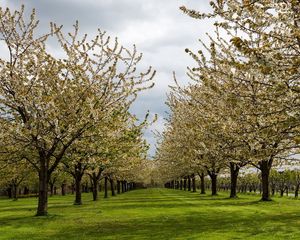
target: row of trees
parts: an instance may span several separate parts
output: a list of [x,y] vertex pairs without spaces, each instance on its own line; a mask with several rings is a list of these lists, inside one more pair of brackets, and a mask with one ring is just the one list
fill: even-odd
[[[272,169],[270,173],[270,182],[271,196],[273,196],[277,193],[281,198],[285,193],[287,197],[288,196],[292,195],[297,199],[299,195],[300,179],[300,174],[299,170],[278,170]],[[170,181],[164,184],[166,188],[176,189],[195,192],[198,187],[200,190],[200,194],[205,194],[207,190],[211,190],[211,179],[206,176],[204,179],[201,179],[196,176],[188,176],[182,179]],[[247,172],[239,175],[237,182],[237,193],[262,193],[262,187],[259,174],[253,172],[251,173]],[[231,187],[231,180],[229,174],[221,174],[219,178],[217,185],[218,191],[230,191]]]
[[[78,22],[74,26],[74,30],[66,35],[62,30],[62,26],[51,23],[49,32],[40,36],[37,35],[38,21],[33,10],[30,17],[26,16],[23,7],[18,11],[12,11],[8,9],[0,9],[0,34],[1,46],[6,50],[0,61],[0,168],[6,178],[15,183],[15,187],[25,178],[29,178],[27,172],[35,171],[38,176],[39,195],[37,215],[47,215],[48,185],[55,180],[55,175],[65,171],[73,177],[76,191],[76,204],[81,204],[81,185],[82,177],[86,174],[92,179],[95,200],[97,196],[97,186],[100,178],[104,177],[105,181],[112,180],[131,180],[138,171],[146,157],[148,147],[142,136],[142,130],[150,124],[147,114],[143,121],[138,121],[135,116],[130,113],[129,109],[140,91],[151,88],[155,71],[150,67],[145,71],[139,72],[138,67],[143,56],[137,52],[135,45],[131,51],[118,43],[118,39],[112,39],[99,29],[95,37],[91,38],[86,35],[80,36]],[[48,49],[50,39],[52,45],[55,41],[60,50],[59,57]]]
[[259,170],[262,184],[262,200],[266,201],[270,200],[270,172],[274,164],[292,164],[297,162],[290,157],[299,151],[299,120],[300,110],[299,106],[300,60],[300,1],[238,0],[218,0],[211,1],[212,13],[202,13],[182,7],[181,11],[194,18],[199,19],[210,18],[215,19],[215,35],[209,35],[210,44],[206,44],[200,40],[203,49],[196,52],[189,49],[185,50],[195,61],[196,66],[188,68],[188,75],[193,82],[185,87],[179,86],[175,77],[176,85],[171,88],[167,103],[171,111],[165,131],[160,137],[160,142],[157,154],[157,163],[162,177],[166,182],[197,174],[201,176],[208,174],[211,180],[213,196],[217,193],[217,176],[225,169],[229,169],[231,178],[231,190],[230,197],[236,197],[236,189],[238,176],[240,168],[251,165]]
[[[116,196],[118,194],[126,192],[133,189],[144,187],[145,176],[142,175],[145,166],[148,162],[147,160],[143,160],[140,165],[133,168],[130,175],[120,175],[108,173],[107,169],[102,171],[98,179],[95,182],[95,178],[91,173],[90,169],[86,170],[80,181],[76,183],[75,177],[65,168],[58,167],[58,169],[52,174],[48,184],[48,192],[51,196],[59,194],[63,196],[69,193],[75,194],[74,205],[82,205],[81,196],[82,192],[92,192],[93,201],[97,201],[99,197],[98,192],[104,191],[104,198],[108,198],[108,192],[110,191],[112,196]],[[38,177],[33,168],[22,166],[20,162],[18,165],[11,165],[0,170],[0,196],[6,196],[14,200],[18,200],[19,197],[34,197],[38,196]],[[17,166],[19,170],[15,170]]]

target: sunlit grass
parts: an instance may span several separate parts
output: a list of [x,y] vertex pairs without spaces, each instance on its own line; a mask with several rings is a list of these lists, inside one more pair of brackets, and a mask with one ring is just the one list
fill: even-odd
[[160,189],[148,189],[144,190],[137,190],[106,199],[101,199],[97,202],[93,202],[91,194],[83,194],[84,206],[72,206],[74,196],[54,196],[49,199],[49,217],[34,217],[37,199],[33,198],[14,201],[0,199],[0,239],[300,239],[300,201],[286,198],[276,198],[271,202],[259,202],[259,196],[247,195],[240,195],[239,199],[227,199],[227,193],[222,193],[218,197],[202,196],[198,193],[193,193],[176,190]]

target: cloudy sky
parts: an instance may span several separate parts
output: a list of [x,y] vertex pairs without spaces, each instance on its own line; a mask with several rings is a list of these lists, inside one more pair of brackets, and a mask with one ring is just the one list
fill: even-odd
[[107,31],[109,35],[119,37],[120,43],[129,48],[133,44],[137,44],[137,49],[145,55],[142,62],[142,67],[153,66],[157,71],[154,88],[140,95],[132,110],[138,117],[143,118],[148,109],[152,115],[158,114],[158,121],[149,129],[145,133],[145,137],[151,145],[150,155],[153,155],[155,151],[155,140],[153,130],[162,131],[164,124],[164,119],[168,110],[165,103],[168,86],[173,84],[172,72],[175,71],[178,79],[184,85],[188,80],[185,74],[187,66],[193,64],[192,60],[184,51],[185,48],[197,49],[201,47],[197,40],[200,38],[205,41],[206,37],[206,32],[212,31],[212,23],[208,21],[201,21],[193,19],[183,14],[178,8],[182,5],[205,12],[209,11],[209,0],[45,0],[41,1],[33,0],[0,0],[1,7],[9,7],[17,10],[24,3],[27,12],[30,12],[32,8],[36,9],[37,17],[40,21],[40,32],[48,30],[50,21],[63,25],[66,32],[70,30],[75,21],[79,21],[81,31],[90,35],[95,34],[98,28]]

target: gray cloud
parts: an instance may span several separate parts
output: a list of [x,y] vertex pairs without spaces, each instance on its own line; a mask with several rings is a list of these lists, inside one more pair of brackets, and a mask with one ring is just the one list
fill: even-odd
[[[198,21],[183,14],[178,8],[182,5],[206,12],[210,9],[208,0],[148,0],[146,1],[136,0],[45,0],[41,1],[31,0],[4,0],[1,6],[4,7],[18,8],[25,3],[26,11],[30,12],[32,8],[36,8],[37,16],[41,20],[40,28],[40,32],[46,32],[50,21],[56,22],[58,24],[63,24],[65,31],[69,31],[76,20],[80,23],[81,32],[91,35],[95,34],[97,29],[106,30],[110,36],[118,36],[121,43],[128,47],[135,43],[139,51],[143,52],[144,56],[141,67],[145,68],[150,65],[158,71],[155,79],[156,85],[154,88],[141,94],[136,102],[130,110],[142,119],[148,109],[152,115],[158,114],[159,118],[157,122],[149,129],[145,133],[145,137],[151,145],[150,155],[153,155],[155,151],[154,147],[155,141],[152,131],[156,130],[162,131],[164,123],[165,112],[168,110],[165,104],[166,94],[169,91],[168,86],[173,84],[172,72],[176,71],[178,79],[185,85],[188,81],[187,77],[185,76],[186,66],[194,64],[192,60],[184,51],[185,48],[199,49],[200,45],[197,38],[207,39],[204,33],[212,31],[212,25],[210,21]],[[49,48],[52,52],[57,52],[56,45],[50,45]]]

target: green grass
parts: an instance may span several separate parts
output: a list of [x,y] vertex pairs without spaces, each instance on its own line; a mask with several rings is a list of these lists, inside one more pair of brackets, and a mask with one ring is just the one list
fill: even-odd
[[57,196],[49,198],[49,217],[34,217],[37,198],[21,199],[15,201],[0,199],[0,239],[113,239],[158,239],[162,240],[169,239],[291,239],[300,239],[300,201],[286,198],[276,198],[271,202],[258,202],[259,196],[249,195],[240,195],[239,199],[227,199],[227,193],[221,193],[218,197],[202,196],[198,193],[193,193],[176,190],[160,189],[147,189],[133,191],[108,199],[101,199],[97,202],[91,201],[91,194],[83,194],[84,206],[72,206],[74,196]]

